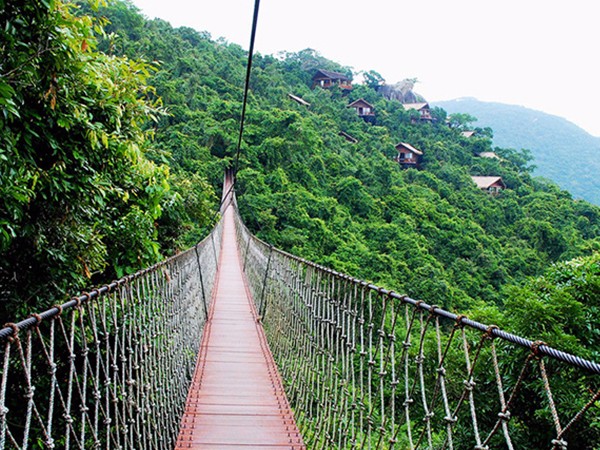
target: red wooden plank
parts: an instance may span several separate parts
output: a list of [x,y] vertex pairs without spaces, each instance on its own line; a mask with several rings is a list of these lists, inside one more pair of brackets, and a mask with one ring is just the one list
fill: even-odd
[[252,449],[305,449],[283,390],[281,381],[261,327],[256,318],[256,314],[243,277],[236,243],[232,207],[225,212],[220,266],[213,304],[203,338],[199,360],[188,397],[176,449],[215,450]]

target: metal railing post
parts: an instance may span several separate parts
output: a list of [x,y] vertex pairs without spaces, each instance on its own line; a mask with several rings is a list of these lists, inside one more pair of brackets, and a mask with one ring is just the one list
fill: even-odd
[[244,257],[243,270],[244,273],[246,269],[247,260],[248,258],[249,248],[251,240],[251,236],[248,236],[248,239],[245,251]]
[[218,264],[218,259],[215,242],[214,241],[214,235],[215,234],[211,233],[211,238],[214,255],[215,260],[215,264]]
[[266,311],[266,300],[265,295],[266,291],[267,279],[269,273],[271,261],[273,250],[273,246],[269,245],[270,249],[266,268],[263,279],[263,283],[260,301],[259,305],[259,314],[261,321],[264,316]]
[[205,319],[208,320],[208,307],[206,299],[205,290],[201,265],[200,258],[197,244],[194,248],[196,256],[199,273],[199,278],[201,286],[201,290],[203,305],[204,307]]

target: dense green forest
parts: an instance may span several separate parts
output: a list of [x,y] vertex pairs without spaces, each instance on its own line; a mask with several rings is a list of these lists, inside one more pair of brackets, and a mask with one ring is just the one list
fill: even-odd
[[600,138],[591,135],[576,125],[563,118],[519,106],[480,101],[473,98],[460,99],[435,103],[450,113],[466,113],[478,119],[473,123],[480,127],[492,127],[494,144],[503,147],[530,149],[533,158],[532,162],[535,166],[534,175],[541,176],[551,180],[570,192],[577,198],[584,199],[600,206],[600,182],[597,175],[600,170]]
[[[241,47],[188,28],[174,28],[162,20],[147,20],[127,1],[104,6],[33,3],[28,6],[6,6],[2,12],[3,65],[0,79],[2,200],[0,214],[3,312],[9,314],[51,304],[68,292],[130,272],[197,242],[210,228],[224,169],[232,164],[235,154],[247,54]],[[556,270],[554,263],[584,257],[591,293],[598,293],[598,249],[600,245],[600,209],[532,175],[528,152],[495,148],[501,159],[479,158],[479,152],[493,150],[489,133],[465,139],[460,120],[448,122],[444,109],[433,109],[434,123],[420,123],[398,102],[385,99],[376,91],[382,80],[374,75],[347,94],[338,89],[311,89],[311,78],[318,67],[353,75],[351,69],[328,60],[311,50],[277,56],[255,55],[246,127],[237,182],[240,207],[246,223],[263,239],[300,256],[452,310],[462,310],[532,335],[509,310],[525,298],[553,304],[534,278]],[[421,170],[402,170],[394,160],[397,142],[408,142],[425,153]],[[573,333],[573,348],[597,343],[597,332],[578,331],[559,322],[548,324],[548,338]],[[477,189],[470,175],[501,175],[508,188],[495,198]],[[361,119],[347,104],[362,97],[375,106],[376,116],[372,124]],[[593,317],[590,303],[598,297],[572,298],[584,317]],[[309,108],[289,98],[290,92],[310,103]],[[342,131],[357,139],[353,144],[340,135]]]

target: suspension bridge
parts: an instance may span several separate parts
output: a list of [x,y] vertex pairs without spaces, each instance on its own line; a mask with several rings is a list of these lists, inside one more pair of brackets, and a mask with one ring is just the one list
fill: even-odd
[[519,448],[600,449],[600,378],[599,364],[530,340],[332,270],[282,251],[254,237],[242,222],[237,206],[234,187],[242,139],[259,3],[255,2],[235,169],[225,175],[219,221],[210,234],[193,248],[137,273],[89,291],[0,329],[0,449],[332,449],[511,449]]
[[535,433],[539,448],[597,448],[598,443],[569,441],[569,435],[584,436],[581,427],[597,422],[600,365],[523,338],[300,259],[260,241],[245,228],[237,209],[231,175],[225,178],[221,218],[209,236],[193,248],[143,271],[90,291],[0,330],[0,448],[213,449],[292,449],[315,448],[406,449],[519,448],[525,434]]

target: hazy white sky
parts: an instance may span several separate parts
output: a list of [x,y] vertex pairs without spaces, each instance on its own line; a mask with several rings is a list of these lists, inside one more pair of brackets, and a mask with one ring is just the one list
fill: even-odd
[[[276,54],[280,51],[297,51],[312,47],[323,56],[355,70],[377,70],[390,85],[405,78],[416,77],[419,81],[414,89],[430,101],[443,100],[469,96],[482,100],[521,105],[564,117],[596,136],[600,136],[600,2],[595,0],[378,0],[261,0],[256,46],[255,50],[263,54]],[[210,33],[214,39],[220,37],[248,48],[254,0],[132,0],[148,18],[161,17],[176,26],[187,26]]]

